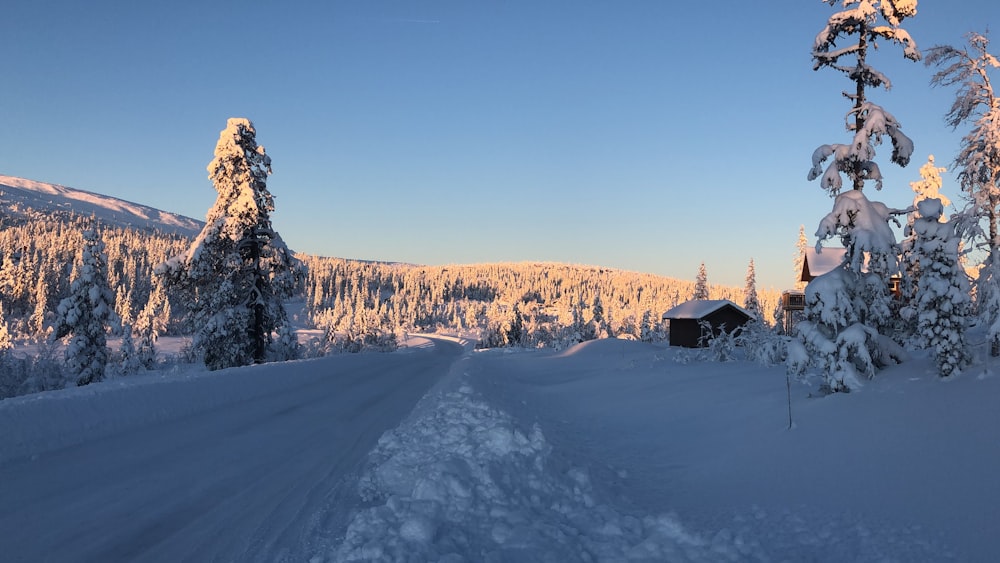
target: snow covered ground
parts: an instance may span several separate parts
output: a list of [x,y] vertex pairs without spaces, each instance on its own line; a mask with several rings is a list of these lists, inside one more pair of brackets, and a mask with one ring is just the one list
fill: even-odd
[[369,505],[353,517],[343,541],[312,561],[336,561],[993,561],[1000,550],[997,532],[1000,481],[994,476],[1000,460],[1000,412],[995,406],[1000,381],[982,366],[952,381],[939,381],[926,357],[887,370],[858,393],[810,399],[815,384],[794,383],[791,392],[795,427],[789,431],[786,386],[782,368],[764,368],[743,362],[721,363],[687,360],[689,352],[634,342],[606,340],[583,344],[563,353],[489,351],[476,353],[459,364],[461,376],[428,397],[405,424],[385,435],[371,457],[358,489]]
[[562,352],[497,350],[459,353],[443,341],[385,355],[344,356],[235,370],[147,376],[0,402],[0,551],[6,560],[125,558],[130,560],[451,561],[992,561],[1000,550],[998,526],[1000,446],[997,365],[981,363],[954,380],[939,381],[925,356],[886,370],[857,393],[809,398],[817,383],[792,383],[793,429],[789,430],[784,370],[740,362],[718,363],[692,359],[690,352],[635,342],[603,339]]

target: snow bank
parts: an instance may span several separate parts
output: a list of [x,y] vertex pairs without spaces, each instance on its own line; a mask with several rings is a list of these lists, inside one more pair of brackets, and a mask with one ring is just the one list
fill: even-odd
[[[457,386],[424,398],[434,404],[417,409],[413,420],[384,435],[370,457],[370,466],[361,479],[361,495],[371,505],[357,513],[349,524],[343,543],[331,554],[334,561],[617,561],[630,560],[735,561],[754,556],[746,547],[724,535],[709,539],[690,533],[673,516],[637,517],[620,513],[595,495],[587,469],[575,467],[561,472],[551,460],[551,449],[537,424],[526,434],[518,430],[511,416],[477,399],[471,387],[460,380]],[[319,555],[311,560],[316,563],[326,560]]]

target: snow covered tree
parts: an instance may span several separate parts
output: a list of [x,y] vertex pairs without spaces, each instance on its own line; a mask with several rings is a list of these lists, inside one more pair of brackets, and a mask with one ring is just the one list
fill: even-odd
[[968,361],[965,339],[965,332],[970,304],[968,280],[958,261],[960,239],[952,222],[940,223],[943,207],[939,198],[922,199],[918,204],[919,217],[914,222],[913,229],[917,237],[913,252],[921,266],[922,274],[916,289],[915,304],[918,332],[923,344],[933,349],[939,372],[942,377],[951,375],[962,368]]
[[[902,132],[899,122],[880,106],[869,101],[867,95],[867,87],[892,87],[889,78],[869,64],[868,57],[871,48],[877,48],[880,39],[902,45],[904,57],[914,61],[921,60],[920,52],[908,32],[899,27],[902,20],[916,14],[917,0],[822,0],[832,5],[842,4],[843,10],[831,16],[823,30],[816,36],[812,54],[815,70],[826,67],[842,72],[855,84],[854,93],[844,92],[844,96],[854,103],[847,115],[846,128],[854,134],[851,144],[823,144],[813,152],[809,181],[821,177],[821,186],[833,195],[838,194],[842,186],[842,173],[849,177],[855,190],[861,190],[867,180],[875,181],[877,190],[882,188],[882,175],[878,166],[872,159],[875,155],[875,146],[881,144],[883,137],[888,136],[893,144],[892,162],[904,167],[909,162],[914,143]],[[838,48],[838,40],[847,36],[856,36],[858,42]],[[831,156],[833,161],[824,169],[822,164]]]
[[752,257],[748,266],[745,280],[746,284],[744,290],[744,308],[753,316],[755,320],[762,321],[763,317],[762,309],[758,297],[756,287],[755,266]]
[[826,379],[825,387],[832,392],[847,391],[860,385],[860,375],[872,379],[877,368],[902,357],[901,351],[891,340],[880,333],[891,321],[888,287],[889,274],[895,270],[898,249],[893,232],[888,223],[893,214],[903,213],[898,210],[891,210],[881,203],[869,201],[860,190],[850,190],[837,196],[833,210],[821,222],[817,234],[820,241],[838,236],[847,250],[843,263],[837,268],[814,279],[806,288],[806,320],[799,323],[797,329],[811,358],[820,366]]
[[[907,166],[913,151],[913,143],[903,132],[895,117],[867,98],[868,87],[890,87],[890,79],[869,64],[870,49],[877,48],[880,40],[902,45],[905,58],[919,62],[921,55],[909,34],[899,26],[902,20],[916,14],[916,0],[823,0],[832,5],[841,4],[843,9],[829,18],[826,26],[816,37],[813,48],[814,70],[826,67],[842,72],[855,84],[854,92],[843,93],[853,103],[844,123],[853,136],[850,144],[825,144],[814,150],[808,180],[820,179],[821,186],[835,197],[833,211],[823,219],[816,233],[819,245],[825,239],[839,237],[846,250],[842,266],[816,279],[806,289],[806,321],[800,323],[799,332],[810,355],[822,368],[830,391],[846,391],[860,384],[858,374],[873,378],[876,368],[892,357],[898,357],[894,345],[882,334],[892,321],[888,281],[897,270],[898,245],[888,222],[897,212],[878,202],[869,201],[862,191],[866,181],[874,181],[876,189],[881,189],[883,176],[873,158],[884,137],[889,137],[893,147],[891,161],[901,166]],[[856,43],[841,47],[836,44],[845,36],[856,36]],[[843,183],[842,174],[847,176],[854,188],[848,192],[840,193]]]
[[1000,210],[1000,101],[995,94],[988,71],[1000,67],[1000,60],[988,52],[989,40],[985,34],[971,33],[967,36],[970,49],[960,49],[950,46],[935,46],[928,50],[926,64],[941,68],[931,79],[933,85],[960,86],[955,101],[945,117],[948,124],[954,129],[969,123],[973,127],[960,143],[960,151],[953,164],[958,173],[960,184],[970,201],[971,207],[963,215],[970,215],[976,225],[981,219],[989,222],[987,243],[991,254],[995,254],[1000,242],[998,235],[998,214]]
[[65,351],[66,366],[70,375],[76,378],[77,385],[85,385],[103,380],[110,352],[107,346],[106,334],[111,327],[118,322],[114,309],[114,296],[108,284],[106,259],[104,251],[104,244],[95,230],[89,229],[83,232],[83,245],[80,262],[70,289],[70,295],[59,302],[54,330],[54,338],[72,337]]
[[610,320],[605,312],[604,306],[599,292],[595,292],[595,296],[591,305],[591,319],[588,325],[587,333],[594,339],[601,339],[610,337]]
[[[937,166],[933,155],[929,155],[926,163],[918,170],[922,180],[910,182],[911,189],[915,192],[914,205],[924,199],[938,198],[943,206],[946,207],[952,203],[947,197],[940,193],[943,183],[941,174],[947,170],[947,168]],[[944,222],[948,219],[942,214],[940,218],[940,222]]]
[[0,303],[0,358],[11,351],[13,347],[13,341],[9,331],[8,324],[4,312],[2,303]]
[[702,262],[699,267],[695,283],[694,294],[692,299],[697,300],[702,300],[709,299],[709,294],[706,268],[704,262]]
[[45,281],[44,277],[39,277],[35,287],[35,307],[29,321],[29,329],[35,337],[44,338],[46,335],[46,329],[45,324],[48,299],[48,287]]
[[[989,40],[985,34],[971,33],[967,36],[969,48],[960,49],[950,46],[936,46],[929,49],[926,64],[941,68],[930,81],[935,85],[959,87],[954,103],[946,114],[946,121],[954,129],[966,124],[971,124],[971,129],[960,142],[960,151],[952,164],[969,205],[958,214],[958,230],[965,240],[984,240],[988,253],[976,284],[976,311],[982,322],[989,327],[992,356],[1000,355],[1000,237],[997,230],[1000,217],[1000,101],[994,93],[989,73],[1000,66],[1000,60],[988,52]],[[987,234],[982,232],[981,221],[987,222]]]
[[[919,170],[921,180],[909,183],[915,194],[912,207],[907,215],[907,225],[903,232],[905,237],[900,246],[901,250],[900,259],[900,298],[905,303],[910,303],[914,297],[920,273],[920,266],[918,258],[914,251],[918,235],[913,228],[914,223],[920,215],[917,210],[920,201],[933,198],[939,199],[942,205],[946,206],[950,204],[950,200],[939,192],[943,184],[941,173],[947,169],[935,165],[933,155],[929,155],[928,160]],[[903,333],[912,335],[915,331],[915,320],[907,317],[908,313],[914,311],[914,307],[903,307],[902,313]],[[941,214],[940,220],[945,222],[945,217]]]
[[192,344],[194,350],[202,355],[209,370],[264,362],[275,332],[288,322],[283,301],[290,296],[300,276],[298,263],[272,226],[270,216],[274,209],[273,197],[267,188],[266,179],[271,170],[271,159],[256,141],[256,132],[252,123],[245,118],[231,118],[220,135],[215,151],[215,157],[208,166],[209,177],[218,193],[217,201],[207,214],[205,227],[186,252],[158,266],[157,271],[168,283],[181,291],[190,310],[190,321],[195,332]]
[[122,335],[119,350],[118,367],[120,375],[131,375],[137,373],[144,363],[135,346],[132,336],[132,326],[126,323],[122,327]]
[[159,278],[154,278],[153,285],[146,303],[138,315],[132,330],[138,337],[135,354],[142,367],[150,369],[155,365],[156,357],[156,348],[155,344],[160,334],[166,331],[170,315],[170,307],[163,284],[159,282]]
[[801,280],[805,259],[805,254],[809,244],[804,225],[800,225],[799,233],[796,245],[796,252],[793,263],[795,285],[794,286],[796,290],[802,290],[805,286],[805,282]]
[[647,308],[643,313],[640,324],[639,331],[639,340],[643,342],[652,342],[654,339],[654,331],[652,319],[652,312]]

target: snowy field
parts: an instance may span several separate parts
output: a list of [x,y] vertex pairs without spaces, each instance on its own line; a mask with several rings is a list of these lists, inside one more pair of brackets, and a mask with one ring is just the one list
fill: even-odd
[[[694,359],[689,351],[620,340],[593,341],[565,351],[464,351],[446,342],[423,340],[420,346],[385,355],[345,356],[208,373],[155,374],[0,402],[0,551],[8,561],[91,559],[124,554],[129,560],[418,561],[993,561],[999,552],[1000,452],[999,366],[978,364],[954,380],[940,381],[925,356],[886,370],[857,393],[811,398],[818,381],[791,384],[793,429],[789,430],[784,370],[740,362],[716,363]],[[170,484],[172,473],[182,474],[187,490]],[[129,498],[143,507],[126,513]]]

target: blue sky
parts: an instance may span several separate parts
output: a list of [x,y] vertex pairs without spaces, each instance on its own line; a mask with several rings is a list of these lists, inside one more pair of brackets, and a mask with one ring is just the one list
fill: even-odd
[[[227,117],[249,117],[275,165],[268,185],[276,199],[275,226],[294,250],[322,255],[431,264],[535,260],[591,264],[693,279],[704,261],[710,282],[742,286],[748,262],[755,259],[759,287],[788,288],[800,224],[811,234],[833,203],[817,183],[805,181],[815,146],[850,140],[843,128],[848,80],[828,70],[812,71],[811,42],[834,9],[819,0],[774,0],[766,2],[567,1],[177,2],[72,2],[39,0],[6,6],[0,46],[0,173],[96,191],[202,219],[216,197],[205,170]],[[870,198],[903,208],[913,199],[909,185],[929,153],[946,166],[957,151],[958,136],[942,123],[955,91],[929,87],[932,69],[903,59],[901,49],[885,44],[871,61],[893,79],[893,89],[870,96],[898,118],[916,146],[913,162],[903,170],[888,162],[888,145],[877,158],[887,179],[882,193],[867,189]],[[922,50],[942,43],[961,44],[965,33],[1000,21],[1000,3],[986,1],[923,1],[916,17],[903,23]],[[947,183],[943,192],[957,200],[957,188]]]

